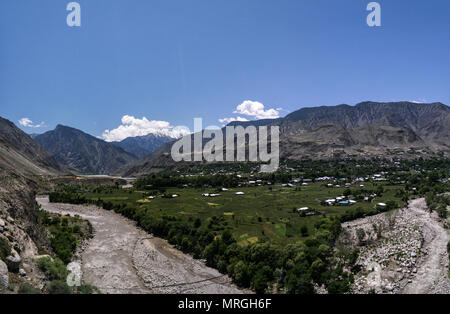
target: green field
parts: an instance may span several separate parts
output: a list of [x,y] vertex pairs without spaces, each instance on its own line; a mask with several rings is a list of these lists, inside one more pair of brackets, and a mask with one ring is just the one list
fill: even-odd
[[[282,244],[292,243],[302,238],[301,228],[308,227],[308,237],[314,232],[314,223],[320,219],[322,214],[331,215],[339,215],[349,210],[354,210],[359,207],[365,212],[373,210],[376,203],[393,200],[402,205],[402,201],[395,196],[397,189],[403,189],[402,185],[383,185],[385,191],[381,197],[377,197],[370,202],[360,202],[352,206],[322,206],[320,201],[343,195],[345,188],[325,188],[322,183],[312,183],[299,191],[294,188],[275,186],[264,186],[233,188],[221,193],[213,189],[177,188],[168,188],[166,194],[179,194],[179,198],[164,198],[159,195],[153,200],[147,200],[148,193],[144,191],[137,191],[133,189],[113,189],[108,192],[84,194],[88,198],[94,200],[100,198],[118,205],[124,203],[137,207],[156,218],[165,215],[174,216],[185,219],[195,219],[200,218],[203,224],[208,223],[213,216],[218,217],[229,228],[240,245],[246,245],[260,240],[271,241]],[[303,217],[293,209],[308,207],[315,210],[319,215]],[[214,198],[201,196],[205,193],[219,193],[222,195]],[[365,189],[370,190],[375,189],[377,185],[367,184]],[[351,186],[352,190],[359,189],[359,185]],[[246,195],[234,195],[239,191],[244,192]]]

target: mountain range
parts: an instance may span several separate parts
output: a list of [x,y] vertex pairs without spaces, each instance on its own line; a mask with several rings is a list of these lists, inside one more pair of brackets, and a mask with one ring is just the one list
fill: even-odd
[[[427,157],[439,155],[450,156],[450,108],[442,103],[391,102],[387,103],[371,102],[363,102],[353,106],[345,105],[304,108],[294,112],[283,118],[230,123],[228,126],[278,126],[280,130],[280,159],[300,160],[306,158],[331,158],[349,156],[358,158],[398,156],[404,158]],[[170,155],[171,147],[176,139],[152,134],[140,137],[128,138],[120,142],[109,143],[74,128],[59,125],[53,130],[40,135],[32,134],[34,140],[9,121],[0,118],[0,169],[10,169],[37,174],[58,173],[71,171],[83,174],[107,174],[138,175],[154,171],[162,166],[171,166],[175,164]]]
[[[227,126],[278,126],[280,130],[280,154],[282,159],[300,160],[306,158],[332,158],[342,156],[350,156],[364,158],[368,157],[393,155],[406,158],[420,156],[425,157],[440,154],[449,155],[450,151],[449,139],[450,135],[450,108],[442,103],[391,102],[387,103],[373,102],[363,102],[354,106],[344,105],[303,108],[288,115],[284,118],[241,122],[232,122]],[[137,175],[150,172],[155,168],[175,164],[169,155],[173,142],[163,145],[145,160],[128,168],[124,173],[128,175]]]

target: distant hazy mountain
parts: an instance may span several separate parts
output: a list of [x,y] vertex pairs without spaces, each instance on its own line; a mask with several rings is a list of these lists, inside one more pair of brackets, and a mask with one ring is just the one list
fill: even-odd
[[0,170],[6,170],[14,173],[42,175],[49,174],[57,174],[65,171],[51,155],[42,147],[34,141],[25,133],[10,121],[2,118],[0,118]]
[[31,134],[27,134],[33,139],[40,135],[41,134],[35,133],[29,133]]
[[127,164],[138,160],[135,156],[112,144],[99,139],[74,128],[58,125],[55,130],[44,133],[35,137],[35,141],[42,145],[44,148],[54,156],[56,160],[75,169],[84,174],[110,174]]
[[134,155],[140,158],[144,157],[150,154],[162,145],[174,140],[174,138],[162,135],[153,134],[149,134],[144,136],[133,137],[127,138],[122,141],[118,142],[113,142],[111,143]]
[[[353,106],[345,105],[304,108],[294,112],[283,118],[278,119],[241,122],[233,122],[228,125],[280,126],[280,150],[281,158],[287,159],[318,158],[331,158],[339,155],[359,157],[384,156],[391,154],[406,157],[431,156],[441,152],[450,156],[450,108],[442,103],[433,103],[425,104],[409,102],[394,102],[388,103],[364,102]],[[168,143],[157,150],[143,162],[128,169],[127,175],[141,174],[149,172],[153,167],[174,164],[170,157],[170,150],[173,143]],[[413,152],[408,156],[407,151]]]

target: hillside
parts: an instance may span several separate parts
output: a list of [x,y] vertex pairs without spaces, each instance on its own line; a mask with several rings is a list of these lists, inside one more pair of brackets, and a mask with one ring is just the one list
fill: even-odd
[[304,108],[290,114],[276,124],[280,126],[281,138],[281,149],[282,157],[289,159],[300,159],[306,157],[332,157],[338,154],[351,155],[363,157],[382,155],[389,153],[401,154],[410,151],[420,151],[426,155],[431,155],[439,151],[444,152],[449,152],[448,140],[450,133],[450,108],[440,103],[422,104],[407,102],[386,103],[364,102],[355,106],[341,105],[333,107]]
[[35,137],[35,141],[42,145],[45,149],[53,155],[58,162],[71,167],[84,174],[109,174],[129,163],[136,161],[137,157],[112,144],[94,137],[79,130],[66,126],[58,125],[55,129]]
[[[305,158],[331,158],[339,156],[350,156],[363,158],[377,156],[398,156],[407,158],[421,156],[426,157],[441,153],[448,154],[450,150],[449,142],[450,132],[450,108],[442,103],[435,103],[425,104],[409,102],[393,102],[389,103],[369,102],[363,102],[353,106],[345,105],[303,108],[279,119],[241,122],[232,122],[229,126],[280,126],[280,148],[281,158],[286,159],[299,160]],[[157,150],[144,161],[139,164],[127,169],[126,175],[136,175],[150,172],[155,168],[174,164],[169,155],[172,143],[168,143]]]
[[42,147],[34,141],[25,133],[10,121],[2,118],[0,118],[0,169],[18,174],[25,174],[40,175],[55,174],[67,171]]

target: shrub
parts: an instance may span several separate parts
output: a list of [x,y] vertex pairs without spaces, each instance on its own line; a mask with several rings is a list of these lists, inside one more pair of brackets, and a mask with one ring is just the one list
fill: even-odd
[[41,290],[37,288],[34,287],[28,283],[22,283],[19,287],[18,293],[21,294],[41,294]]
[[9,243],[6,239],[2,238],[0,238],[0,259],[4,261],[5,261],[6,257],[11,254],[11,247]]
[[60,280],[55,280],[50,283],[48,287],[48,293],[51,294],[71,294],[72,292],[72,290],[64,281]]
[[92,294],[96,291],[94,287],[90,285],[87,285],[83,284],[77,288],[78,293],[81,294]]
[[45,257],[40,259],[37,261],[38,266],[50,279],[51,280],[66,280],[66,279],[68,275],[69,274],[65,265],[61,260],[57,258],[53,260],[49,257]]

